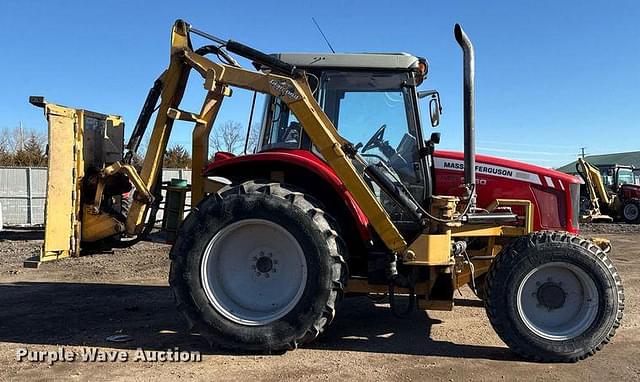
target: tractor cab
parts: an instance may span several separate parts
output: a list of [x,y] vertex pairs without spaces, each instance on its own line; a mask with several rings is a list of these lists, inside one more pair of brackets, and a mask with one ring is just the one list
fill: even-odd
[[[637,190],[640,186],[640,169],[637,169],[632,166],[618,165],[600,165],[597,166],[600,171],[605,186],[615,193],[621,193],[622,191],[633,190]],[[633,197],[638,197],[639,195],[633,195]]]
[[[419,97],[427,95],[434,101],[430,104],[432,124],[437,125],[440,109],[437,92],[419,94],[416,89],[427,75],[427,63],[425,59],[402,53],[365,54],[287,53],[275,55],[281,60],[305,71],[314,96],[341,136],[351,142],[359,154],[370,164],[381,163],[392,170],[417,200],[423,202],[431,195],[433,187],[431,165],[432,142],[427,142],[423,136],[419,108]],[[257,152],[286,149],[310,151],[321,157],[297,119],[280,98],[268,96],[266,102],[264,115]],[[410,219],[403,215],[403,210],[390,200],[374,185],[370,184],[376,196],[396,223],[410,223]]]

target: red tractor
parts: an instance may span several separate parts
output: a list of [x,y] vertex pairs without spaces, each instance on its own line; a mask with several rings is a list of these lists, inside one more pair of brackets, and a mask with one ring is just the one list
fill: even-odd
[[[428,98],[431,125],[438,126],[441,111],[440,98],[436,91],[421,92],[416,89],[426,77],[426,60],[406,54],[333,54],[323,53],[283,54],[274,56],[308,73],[317,100],[342,137],[354,143],[357,150],[370,163],[382,163],[421,205],[428,206],[436,195],[465,196],[465,153],[435,150],[441,133],[432,133],[428,139],[420,113],[421,98]],[[293,194],[302,194],[313,203],[306,208],[319,208],[330,212],[332,223],[324,222],[325,228],[339,233],[335,257],[348,264],[349,280],[337,293],[383,291],[389,283],[388,259],[390,255],[346,186],[316,148],[296,117],[278,97],[266,97],[258,145],[253,154],[239,156],[219,151],[203,173],[209,177],[224,177],[237,186],[231,193],[273,193],[285,198]],[[525,239],[512,242],[503,238],[476,237],[469,242],[469,248],[482,251],[501,241],[503,257],[523,251],[530,245],[557,248],[563,256],[571,256],[572,248],[599,253],[599,248],[576,236],[549,232],[562,231],[578,235],[580,182],[577,178],[557,171],[515,161],[477,154],[475,167],[478,211],[501,211],[518,214],[523,225],[529,224],[532,231],[543,231]],[[595,295],[596,286],[580,268],[568,263],[552,262],[551,265],[527,269],[527,276],[535,279],[533,291],[526,297],[513,288],[487,302],[488,313],[502,338],[510,345],[521,346],[521,353],[533,358],[550,360],[572,359],[586,355],[577,350],[571,355],[552,354],[547,346],[559,341],[578,338],[586,332],[583,324],[592,320],[578,317],[591,309],[568,297],[577,294],[589,300]],[[374,182],[369,182],[376,196],[404,237],[416,237],[425,228],[404,207]],[[495,271],[487,286],[487,272],[491,268],[489,257],[470,257],[473,274],[459,277],[457,286],[465,279],[481,298],[486,298],[488,290],[508,286],[507,271]],[[530,300],[532,319],[527,318],[527,308],[520,308],[518,319],[525,324],[519,327],[532,343],[547,340],[546,351],[526,345],[500,329],[505,322],[504,298]],[[451,309],[449,290],[438,297],[432,292],[421,306],[433,309]],[[268,228],[250,235],[257,242],[274,233]],[[566,316],[567,322],[557,323],[542,316]],[[577,287],[572,292],[561,288],[562,283]],[[260,294],[265,286],[256,285],[260,290],[248,291],[249,295]],[[228,268],[229,273],[241,265],[234,262]],[[518,268],[523,265],[510,262],[506,267]],[[213,285],[210,290],[225,289],[224,285]],[[335,282],[347,276],[334,274]],[[242,304],[226,301],[237,308]],[[478,223],[489,223],[478,216]],[[238,323],[244,322],[240,316],[235,316]],[[330,300],[331,309],[338,302]],[[314,325],[318,332],[324,325]],[[277,284],[274,294],[283,287]],[[258,257],[256,269],[261,270]]]
[[[342,136],[353,142],[359,142],[361,156],[385,162],[399,177],[418,201],[425,204],[432,195],[453,195],[462,197],[464,192],[464,153],[434,150],[441,133],[435,133],[426,141],[420,114],[419,100],[427,95],[433,124],[437,125],[441,109],[438,93],[434,91],[420,92],[406,84],[425,67],[426,60],[405,54],[342,54],[308,53],[304,54],[278,54],[279,58],[311,74],[318,80],[316,91],[323,96],[321,105]],[[266,99],[258,145],[254,154],[239,156],[219,151],[203,173],[207,176],[222,176],[236,183],[255,179],[278,181],[302,190],[328,206],[348,237],[361,237],[359,241],[347,241],[351,254],[380,250],[367,245],[374,239],[367,218],[339,178],[317,151],[297,120],[276,96]],[[578,208],[580,183],[577,178],[560,172],[506,159],[477,155],[476,160],[477,207],[487,209],[495,200],[504,199],[532,202],[532,230],[560,230],[578,234]],[[420,231],[422,227],[401,207],[378,189],[377,196],[403,234],[411,237]],[[510,208],[524,217],[524,207],[520,205]],[[373,134],[361,126],[380,126]],[[363,263],[354,269],[362,268],[363,275],[367,275],[367,265]],[[484,280],[483,269],[476,269],[479,280]]]
[[[407,54],[265,54],[241,43],[220,39],[179,20],[173,27],[170,65],[151,88],[122,160],[101,162],[95,182],[81,182],[86,172],[83,163],[96,153],[79,151],[87,112],[47,103],[42,97],[32,97],[31,102],[44,108],[50,125],[50,152],[48,196],[47,223],[42,261],[76,254],[85,243],[125,234],[143,239],[153,226],[155,207],[160,196],[159,180],[162,159],[174,120],[194,122],[192,155],[194,171],[191,185],[193,210],[183,221],[171,251],[170,283],[180,309],[201,336],[222,347],[245,351],[283,351],[313,340],[330,325],[345,294],[387,294],[392,312],[405,318],[414,309],[453,309],[455,290],[469,283],[484,300],[487,314],[498,335],[517,353],[528,358],[547,361],[575,361],[593,354],[611,339],[622,318],[624,295],[620,276],[603,249],[605,243],[578,236],[579,186],[576,178],[544,168],[475,154],[474,87],[474,53],[472,44],[460,26],[455,26],[455,37],[464,55],[464,153],[436,151],[440,133],[427,134],[421,114],[421,99],[427,99],[431,126],[439,125],[441,109],[439,93],[433,90],[418,91],[428,72],[427,60]],[[256,153],[240,156],[218,151],[213,162],[206,165],[208,137],[223,100],[232,95],[231,86],[267,94]],[[131,181],[136,189],[126,216],[116,219],[104,201],[116,191],[117,179]],[[178,109],[191,71],[203,78],[206,95],[199,113]],[[141,172],[131,162],[154,112],[156,117]],[[107,132],[123,124],[120,118],[93,113]],[[250,59],[257,70],[242,68],[230,53]],[[210,44],[193,50],[191,36],[206,38]],[[221,62],[208,59],[215,54]]]

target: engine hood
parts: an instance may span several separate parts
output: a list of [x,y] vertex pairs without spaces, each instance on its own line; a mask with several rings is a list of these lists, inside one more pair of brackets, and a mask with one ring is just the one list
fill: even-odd
[[[578,177],[567,174],[554,170],[534,165],[512,160],[485,155],[476,154],[476,173],[489,175],[546,186],[553,188],[565,189],[565,186],[582,183]],[[461,152],[441,150],[436,150],[434,154],[434,165],[436,169],[451,169],[463,171],[464,167],[464,154]]]

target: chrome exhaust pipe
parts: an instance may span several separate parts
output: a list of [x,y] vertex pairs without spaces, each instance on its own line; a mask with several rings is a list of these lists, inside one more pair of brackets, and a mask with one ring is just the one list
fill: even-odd
[[475,187],[476,183],[475,170],[475,114],[474,110],[475,106],[475,55],[473,46],[470,40],[460,25],[456,24],[454,28],[454,35],[463,52],[463,96],[464,118],[464,181],[469,193],[469,197],[472,198],[471,203],[475,204]]

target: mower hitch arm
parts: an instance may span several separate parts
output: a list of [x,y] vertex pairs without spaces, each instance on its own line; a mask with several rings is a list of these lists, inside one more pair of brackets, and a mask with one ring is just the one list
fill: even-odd
[[234,53],[251,60],[259,64],[269,67],[275,72],[296,78],[300,77],[301,71],[297,70],[296,67],[281,60],[243,44],[229,39],[226,44],[227,50]]
[[[195,28],[189,24],[181,20],[179,21],[185,24],[189,32],[190,32],[220,44],[218,48],[220,54],[224,55],[227,59],[231,58],[226,55],[222,49],[223,46],[229,51],[257,63],[271,68],[273,72],[290,76],[295,78],[299,78],[302,72],[296,69],[295,66],[289,64],[272,56],[236,41],[231,40],[225,41],[225,40]],[[197,52],[201,54],[206,52]]]

